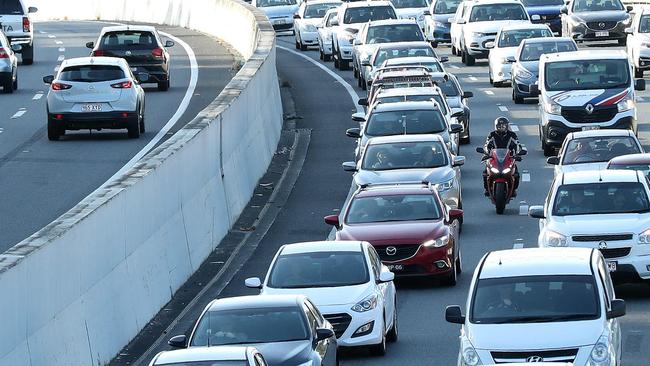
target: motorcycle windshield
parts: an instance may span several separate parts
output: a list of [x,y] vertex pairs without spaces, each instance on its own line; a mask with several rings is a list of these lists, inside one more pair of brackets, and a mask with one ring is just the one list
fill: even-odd
[[503,165],[506,161],[506,159],[508,159],[510,152],[508,149],[493,149],[493,155],[496,161],[499,165]]

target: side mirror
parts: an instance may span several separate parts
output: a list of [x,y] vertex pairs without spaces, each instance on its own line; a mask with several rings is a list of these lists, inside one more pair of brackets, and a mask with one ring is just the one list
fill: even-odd
[[395,279],[395,275],[393,272],[387,271],[382,271],[379,276],[378,282],[381,283],[385,283],[393,281]]
[[453,158],[452,167],[458,167],[464,165],[466,160],[465,156],[457,156]]
[[514,56],[510,56],[506,57],[506,61],[509,63],[513,63],[517,61],[516,60]]
[[464,112],[462,111],[458,111],[454,113],[450,116],[453,118],[458,118],[462,116],[463,116]]
[[533,84],[529,85],[529,91],[530,95],[534,96],[538,96],[540,95],[540,91],[538,85],[536,84]]
[[548,157],[546,162],[550,165],[559,165],[560,163],[559,157],[557,156],[551,156],[553,157]]
[[635,82],[635,90],[640,91],[644,91],[646,88],[646,83],[644,79],[637,79]]
[[443,56],[439,57],[439,61],[442,63],[445,63],[449,61],[449,60],[448,56]]
[[351,117],[352,121],[359,122],[366,122],[365,113],[361,112],[358,112],[351,115]]
[[358,105],[363,106],[368,106],[368,99],[366,98],[359,98],[358,102],[357,103]]
[[293,13],[293,19],[299,19],[301,18],[299,14],[295,13],[294,15]]
[[517,155],[523,156],[527,155],[528,151],[526,147],[522,146],[520,146],[519,153],[518,151]]
[[463,316],[461,310],[460,306],[456,305],[450,305],[452,306],[447,306],[445,310],[445,320],[448,322],[458,324],[464,324],[465,322],[465,316]]
[[449,212],[449,216],[451,221],[456,220],[462,220],[464,215],[463,210],[459,209],[450,209]]
[[564,14],[568,14],[568,9],[566,5],[564,6],[562,6],[562,8],[560,10],[561,13]]
[[431,12],[428,10],[424,10],[423,13],[424,16],[431,16]]
[[54,76],[53,75],[49,75],[44,77],[43,78],[43,82],[46,84],[52,84],[53,80],[54,80]]
[[252,277],[251,278],[247,278],[245,281],[245,286],[249,288],[253,288],[260,289],[262,288],[262,283],[259,277]]
[[184,335],[177,335],[168,340],[168,345],[174,348],[187,348],[187,337]]
[[38,12],[38,8],[36,7],[29,7],[28,9],[28,13],[34,13]]
[[532,17],[530,17],[532,21],[537,21],[541,20],[541,19],[540,15],[536,14],[532,15],[530,16]]
[[346,131],[346,136],[353,138],[357,138],[357,139],[361,137],[361,133],[359,128],[351,128],[347,130]]
[[367,59],[365,59],[361,61],[361,66],[363,66],[370,67],[371,65],[369,60]]
[[544,208],[543,206],[537,205],[535,206],[530,206],[528,211],[528,215],[533,218],[541,219],[545,219]]
[[460,19],[455,23],[460,24],[464,24],[466,23],[465,19]]
[[450,125],[450,133],[454,134],[459,133],[463,131],[463,127],[462,124],[454,123]]
[[488,49],[493,49],[495,47],[495,43],[492,41],[490,41],[485,43],[485,48]]
[[11,48],[14,52],[18,52],[22,51],[22,45],[18,44],[13,44],[12,43]]
[[94,47],[94,42],[87,42],[86,44],[86,48],[93,49]]
[[145,72],[140,72],[135,75],[138,82],[141,83],[147,83],[150,79],[150,74]]
[[625,315],[626,313],[626,305],[624,300],[618,299],[613,299],[611,302],[611,310],[607,311],[606,318],[609,319],[617,318]]
[[341,164],[343,165],[342,166],[344,170],[344,171],[351,172],[356,172],[357,170],[357,164],[354,162],[345,162]]
[[176,44],[173,41],[169,40],[168,39],[165,43],[164,47],[167,48],[173,47]]
[[340,228],[339,216],[337,215],[329,215],[324,218],[325,223],[332,226],[336,227],[337,229]]
[[361,40],[354,38],[356,39],[354,39],[352,44],[355,45],[362,45],[362,44]]
[[629,5],[626,7],[626,10],[628,13],[633,11],[634,9],[634,7]]
[[474,96],[472,91],[467,91],[463,93],[462,97],[465,98],[472,98]]
[[516,156],[515,154],[514,159],[517,162],[521,162],[523,160],[521,156],[517,155]]
[[628,34],[633,34],[633,29],[631,28],[625,28],[625,33]]
[[316,341],[321,341],[334,337],[335,335],[334,331],[331,329],[323,328],[319,328],[317,329],[316,330]]
[[476,152],[481,154],[485,155],[486,153],[484,149],[484,147],[476,147]]

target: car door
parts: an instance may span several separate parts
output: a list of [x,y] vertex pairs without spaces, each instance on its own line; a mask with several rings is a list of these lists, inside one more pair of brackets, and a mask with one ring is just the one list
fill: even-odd
[[459,44],[458,44],[460,29],[461,24],[458,24],[458,20],[462,19],[464,11],[466,4],[462,3],[458,8],[451,20],[450,29],[450,33],[452,46],[456,47],[458,50]]
[[[605,310],[611,310],[611,301],[616,298],[613,284],[609,270],[602,256],[599,256],[598,261],[598,276],[604,290],[604,300],[606,305]],[[613,343],[618,360],[620,360],[622,349],[622,344],[620,324],[618,317],[617,318],[607,320],[612,335]]]
[[382,264],[379,256],[374,247],[370,246],[367,247],[368,257],[374,277],[374,283],[376,287],[376,291],[381,298],[381,302],[384,309],[385,318],[387,323],[385,326],[388,331],[392,326],[392,319],[394,319],[395,297],[394,285],[392,283],[377,283],[382,271],[389,271],[388,267]]
[[[322,361],[323,366],[335,365],[336,361],[336,354],[335,350],[337,346],[336,342],[334,341],[334,337],[319,341],[314,342],[314,352],[318,353],[319,357]],[[305,300],[304,308],[312,334],[312,339],[316,340],[316,330],[320,328],[325,328],[324,319],[314,304],[309,301],[311,300]]]

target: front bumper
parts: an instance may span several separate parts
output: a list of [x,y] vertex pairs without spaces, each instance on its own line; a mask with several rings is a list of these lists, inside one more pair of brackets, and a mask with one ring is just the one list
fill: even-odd
[[302,30],[301,32],[300,30],[300,39],[303,45],[312,46],[317,46],[318,44],[318,33],[309,31]]
[[[356,312],[351,309],[354,304],[319,306],[319,309],[325,318],[329,320],[336,332],[338,345],[344,347],[353,347],[373,345],[381,343],[383,333],[383,308],[380,303],[374,309],[361,313]],[[353,336],[358,329],[371,322],[374,322],[372,329],[369,333],[359,336]],[[345,319],[350,319],[349,322]]]
[[[388,266],[397,277],[443,276],[449,274],[452,269],[454,257],[453,246],[451,243],[446,246],[438,248],[431,247],[427,247],[420,245],[413,256],[401,260],[391,261],[386,260],[386,255],[380,255],[384,264]],[[376,246],[377,251],[381,253],[386,253],[386,248],[391,245],[383,245],[381,246]],[[394,245],[394,247],[399,247],[399,245]]]
[[512,86],[515,91],[515,95],[526,98],[529,97],[534,97],[530,93],[530,86],[536,83],[538,79],[521,79],[517,77],[514,77]]
[[340,56],[341,60],[352,60],[353,56],[353,48],[349,43],[347,44],[341,44],[342,42],[345,43],[348,41],[339,41],[339,46]]
[[511,74],[512,64],[510,63],[504,64],[497,60],[496,65],[492,73],[492,77],[494,82],[510,82],[512,78]]
[[129,111],[112,111],[110,112],[82,113],[48,113],[48,120],[56,126],[65,128],[67,130],[94,129],[123,129],[128,127],[137,121],[137,113]]
[[488,58],[489,53],[489,49],[485,48],[485,44],[489,42],[493,42],[495,39],[495,35],[484,36],[486,37],[474,38],[470,38],[466,44],[468,54],[478,59],[483,59]]
[[270,21],[275,31],[286,31],[293,30],[294,24],[293,18],[283,17],[281,18],[274,18],[270,19]]
[[[602,129],[629,129],[635,131],[637,123],[635,117],[629,115],[620,117],[612,121],[605,123],[587,123],[582,125],[578,125],[571,123],[569,125],[561,120],[563,120],[562,116],[551,115],[546,123],[542,125],[542,130],[544,141],[546,145],[559,148],[562,144],[567,134],[571,132],[577,132],[582,130],[582,127],[597,125]],[[619,115],[625,114],[624,112]]]
[[[615,40],[626,39],[627,35],[625,32],[626,25],[620,22],[610,29],[595,29],[589,28],[585,23],[581,23],[577,26],[572,27],[569,32],[574,40],[579,41],[600,41]],[[605,36],[604,32],[608,33]]]

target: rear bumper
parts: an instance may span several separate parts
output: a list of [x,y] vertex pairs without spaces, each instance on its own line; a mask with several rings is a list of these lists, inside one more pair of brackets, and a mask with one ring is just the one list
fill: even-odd
[[133,123],[137,123],[137,112],[115,111],[110,112],[86,113],[48,113],[48,122],[58,127],[61,127],[67,130],[94,129],[106,128],[107,129],[121,129],[126,128]]
[[158,64],[137,64],[129,63],[129,66],[134,73],[145,72],[149,74],[149,82],[160,82],[169,80],[168,64],[164,63]]

